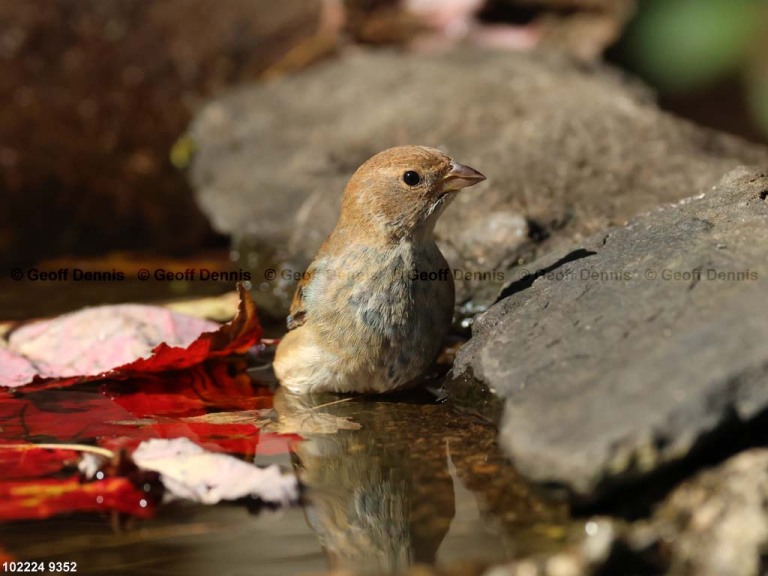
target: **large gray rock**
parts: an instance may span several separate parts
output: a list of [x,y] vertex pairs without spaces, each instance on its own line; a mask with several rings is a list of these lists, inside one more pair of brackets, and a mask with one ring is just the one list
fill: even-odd
[[768,176],[740,168],[730,173],[715,189],[641,215],[626,226],[595,235],[573,248],[527,266],[531,274],[505,288],[506,297],[477,319],[471,340],[460,350],[453,372],[464,387],[471,374],[491,391],[506,399],[501,428],[501,442],[523,474],[538,481],[564,485],[578,496],[590,498],[618,480],[642,476],[664,464],[685,457],[696,442],[703,441],[725,423],[747,422],[768,406]]
[[[490,304],[511,266],[625,220],[643,210],[712,186],[727,171],[742,163],[768,162],[766,149],[697,127],[660,112],[646,89],[603,66],[578,64],[562,56],[463,49],[439,55],[402,55],[384,52],[363,52],[281,81],[247,88],[214,101],[199,113],[188,131],[198,150],[189,174],[199,203],[218,231],[233,235],[242,249],[242,263],[253,268],[260,283],[267,268],[303,270],[336,220],[340,194],[351,173],[369,156],[392,145],[416,143],[438,146],[485,173],[489,181],[460,195],[438,224],[437,238],[451,265],[470,273],[470,279],[458,282],[459,303]],[[286,310],[294,281],[277,279],[263,282],[260,304],[278,314]]]

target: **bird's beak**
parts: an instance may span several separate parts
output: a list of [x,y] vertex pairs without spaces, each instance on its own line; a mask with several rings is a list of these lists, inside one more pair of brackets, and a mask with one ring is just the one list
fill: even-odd
[[472,168],[452,161],[452,168],[443,178],[443,191],[445,192],[458,190],[467,187],[472,186],[486,179],[484,175]]

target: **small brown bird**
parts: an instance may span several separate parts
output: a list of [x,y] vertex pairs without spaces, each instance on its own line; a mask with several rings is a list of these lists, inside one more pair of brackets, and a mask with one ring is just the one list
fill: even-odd
[[436,357],[451,323],[454,305],[454,283],[446,261],[433,240],[433,232],[437,219],[459,190],[486,179],[476,170],[457,163],[439,150],[420,146],[403,146],[386,150],[372,157],[355,172],[345,189],[340,217],[333,231],[322,245],[296,290],[288,319],[288,332],[277,348],[274,364],[275,373],[283,386],[296,393],[338,392],[383,393],[413,386]]

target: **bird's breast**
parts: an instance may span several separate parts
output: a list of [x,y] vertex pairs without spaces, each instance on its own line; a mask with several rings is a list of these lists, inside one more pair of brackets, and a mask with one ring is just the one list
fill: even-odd
[[433,242],[415,245],[403,242],[390,248],[364,246],[350,247],[343,256],[322,262],[322,272],[314,278],[307,295],[310,314],[315,317],[321,330],[328,337],[338,341],[340,345],[354,348],[416,346],[417,351],[432,347],[424,341],[431,339],[441,339],[451,322],[454,300],[454,285],[447,263]]

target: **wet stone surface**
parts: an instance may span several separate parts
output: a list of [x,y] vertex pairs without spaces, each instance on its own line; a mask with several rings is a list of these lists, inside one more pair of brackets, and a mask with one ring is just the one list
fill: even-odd
[[768,330],[765,296],[768,285],[768,177],[760,171],[743,168],[728,173],[714,189],[640,215],[624,227],[611,229],[530,265],[531,277],[508,284],[501,300],[475,322],[472,338],[459,352],[453,369],[458,387],[472,388],[472,376],[505,402],[500,442],[518,469],[530,480],[566,486],[577,500],[596,500],[629,481],[644,481],[667,466],[682,463],[695,452],[711,450],[714,444],[734,444],[733,430],[745,427],[767,409],[768,357],[765,346]]

